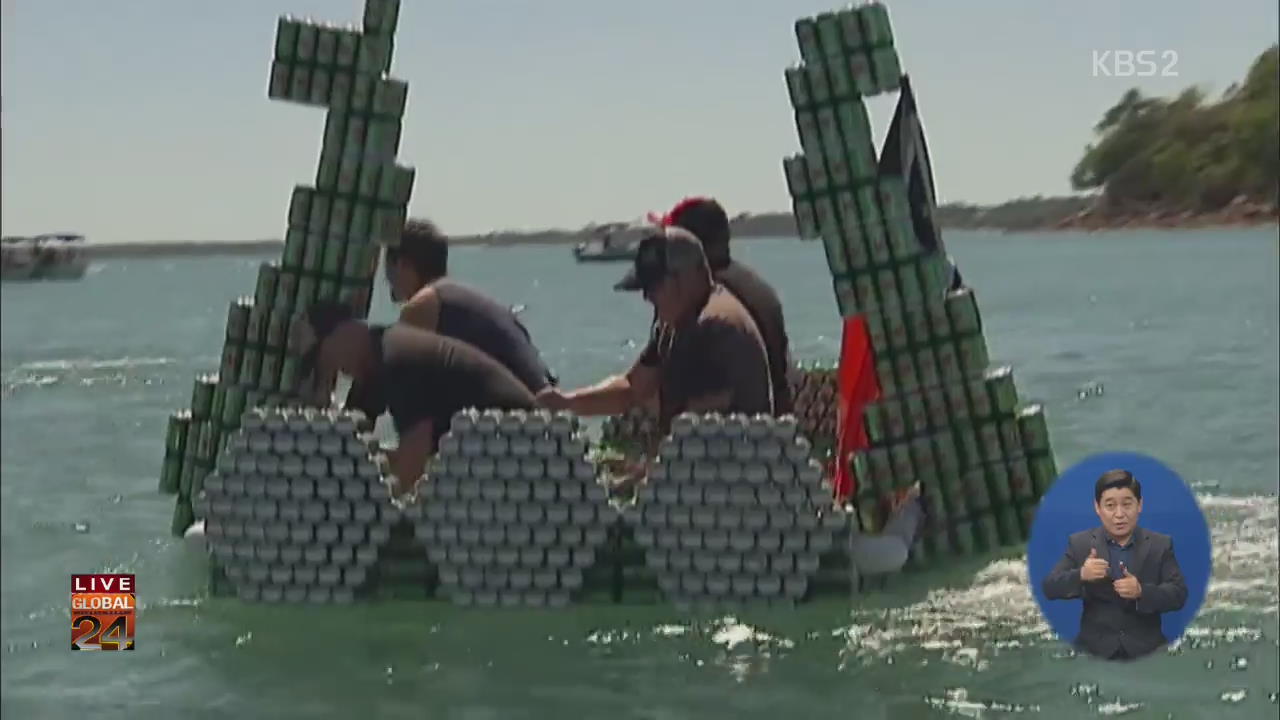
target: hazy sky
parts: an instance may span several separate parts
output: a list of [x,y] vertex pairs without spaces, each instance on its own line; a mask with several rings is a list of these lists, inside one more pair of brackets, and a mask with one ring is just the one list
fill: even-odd
[[[799,58],[791,25],[796,18],[839,6],[833,0],[404,0],[392,72],[411,84],[400,159],[419,170],[410,213],[434,217],[448,232],[581,225],[589,221],[633,218],[695,192],[718,195],[731,212],[785,208],[788,200],[780,162],[798,146],[782,72]],[[287,13],[343,24],[360,19],[360,0],[3,0],[3,231],[6,235],[69,229],[102,241],[280,237],[291,187],[313,181],[325,111],[266,100],[266,88],[277,16]],[[1109,0],[1066,2],[1059,0],[901,0],[889,3],[902,59],[917,88],[942,200],[989,202],[1020,195],[1061,193],[1099,115],[1130,85],[1165,94],[1196,83],[1218,92],[1243,75],[1250,60],[1277,38],[1276,0]],[[1176,78],[1094,78],[1091,52],[1110,49],[1176,51]],[[871,106],[882,135],[893,101],[880,97]]]

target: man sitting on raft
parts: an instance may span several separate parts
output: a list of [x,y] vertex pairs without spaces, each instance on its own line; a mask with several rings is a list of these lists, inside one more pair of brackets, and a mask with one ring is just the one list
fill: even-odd
[[691,197],[683,200],[664,216],[652,218],[662,225],[680,227],[690,232],[701,242],[714,278],[741,302],[758,328],[766,349],[772,382],[774,413],[780,415],[792,413],[793,407],[788,372],[791,363],[788,347],[788,339],[781,301],[773,287],[757,273],[732,257],[730,253],[731,226],[726,212],[717,200],[705,197]]
[[399,247],[388,247],[385,252],[385,271],[393,302],[404,303],[399,318],[401,323],[467,342],[505,365],[534,394],[556,381],[545,365],[526,328],[511,310],[480,291],[447,276],[449,241],[432,222],[412,219],[404,228]]
[[699,239],[680,227],[656,228],[639,243],[634,266],[614,290],[639,291],[653,305],[657,319],[650,341],[628,373],[612,377],[592,386],[568,392],[549,387],[537,396],[541,405],[554,410],[569,410],[580,415],[618,415],[658,398],[660,435],[669,434],[672,418],[684,412],[771,413],[773,409],[769,368],[763,340],[751,316],[739,300],[714,280]]
[[508,410],[537,408],[533,393],[504,365],[466,342],[403,324],[389,326],[371,325],[357,318],[350,307],[342,303],[323,302],[312,305],[297,326],[295,342],[303,352],[300,374],[318,402],[327,402],[327,391],[338,371],[350,376],[363,390],[357,407],[373,419],[389,410],[399,439],[399,447],[389,454],[392,472],[398,480],[398,492],[408,492],[422,475],[428,459],[434,454],[439,440],[449,429],[454,413],[470,407]]

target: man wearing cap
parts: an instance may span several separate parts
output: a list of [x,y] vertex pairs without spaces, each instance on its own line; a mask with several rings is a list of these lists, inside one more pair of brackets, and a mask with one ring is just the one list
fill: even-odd
[[448,277],[448,239],[434,224],[425,220],[411,220],[406,224],[398,247],[388,247],[385,252],[385,271],[393,302],[404,302],[400,315],[400,322],[467,342],[505,365],[534,393],[555,382],[554,376],[545,365],[526,328],[511,310],[477,289]]
[[704,197],[692,197],[683,200],[664,216],[652,218],[664,226],[675,226],[687,230],[700,240],[715,280],[729,290],[749,312],[761,335],[767,353],[773,389],[774,412],[779,415],[792,413],[793,405],[788,377],[790,360],[785,322],[781,302],[775,290],[757,273],[731,257],[729,247],[731,232],[728,216],[718,201]]
[[683,412],[770,413],[773,409],[769,368],[763,341],[751,316],[735,296],[713,280],[701,243],[689,232],[676,226],[656,229],[640,241],[633,267],[614,289],[640,292],[653,305],[656,317],[652,337],[636,363],[626,374],[612,377],[596,385],[566,393],[550,387],[537,396],[543,407],[569,410],[581,415],[618,415],[658,397],[660,435],[668,434],[672,418]]
[[466,408],[535,409],[535,397],[506,366],[466,342],[399,323],[391,326],[371,325],[355,317],[350,307],[341,303],[323,302],[311,305],[295,327],[291,341],[302,353],[299,373],[312,400],[326,405],[327,391],[338,371],[347,375],[365,390],[354,407],[374,419],[389,410],[399,439],[399,446],[389,454],[393,474],[398,478],[401,493],[413,487],[457,412]]

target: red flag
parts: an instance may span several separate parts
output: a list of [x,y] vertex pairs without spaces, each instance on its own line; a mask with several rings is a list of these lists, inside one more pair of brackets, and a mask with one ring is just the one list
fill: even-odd
[[837,449],[833,474],[837,499],[846,499],[854,493],[857,480],[849,470],[849,460],[853,453],[868,448],[869,443],[863,421],[863,410],[866,405],[877,400],[879,396],[873,353],[864,316],[844,317],[841,354],[837,377],[838,389],[837,420]]

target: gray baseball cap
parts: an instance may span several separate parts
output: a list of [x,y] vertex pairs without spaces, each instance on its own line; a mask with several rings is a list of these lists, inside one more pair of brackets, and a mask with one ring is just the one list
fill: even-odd
[[623,279],[614,285],[614,289],[621,291],[636,291],[650,288],[664,278],[687,269],[706,266],[707,261],[701,242],[690,232],[679,227],[670,226],[654,228],[640,240],[633,266]]

